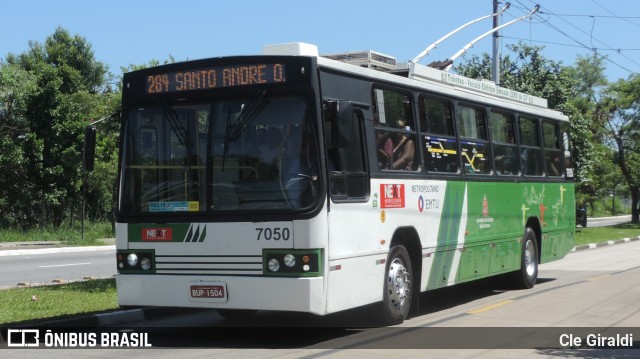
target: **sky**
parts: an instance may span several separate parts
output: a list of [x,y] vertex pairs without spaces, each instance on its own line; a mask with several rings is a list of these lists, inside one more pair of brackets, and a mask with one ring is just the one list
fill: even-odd
[[[92,46],[97,60],[106,64],[116,76],[122,73],[121,67],[143,64],[153,59],[163,61],[172,57],[179,61],[221,56],[260,54],[263,45],[292,42],[304,42],[317,45],[321,54],[363,50],[373,50],[394,56],[402,63],[412,59],[430,44],[464,23],[492,13],[492,0],[452,0],[444,1],[422,0],[383,1],[375,0],[244,0],[226,1],[182,0],[178,1],[120,0],[99,1],[75,0],[0,0],[0,62],[8,53],[19,54],[28,50],[30,40],[42,43],[59,27],[85,38]],[[513,0],[510,7],[500,18],[501,24],[527,14],[537,4],[541,5],[540,12],[501,31],[500,47],[503,54],[509,53],[505,45],[522,41],[530,45],[543,46],[542,55],[571,67],[579,56],[586,57],[596,53],[608,56],[606,75],[611,82],[640,72],[640,0]],[[492,21],[488,19],[470,26],[446,40],[420,62],[424,64],[448,58],[469,42],[492,28]],[[473,54],[492,53],[492,40],[489,36],[477,42],[465,55],[468,59]]]

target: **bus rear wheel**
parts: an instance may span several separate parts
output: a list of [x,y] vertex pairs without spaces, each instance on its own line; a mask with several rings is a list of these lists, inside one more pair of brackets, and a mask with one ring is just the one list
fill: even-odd
[[517,288],[524,289],[532,288],[535,284],[538,276],[538,253],[537,238],[535,233],[531,227],[526,227],[523,239],[523,243],[521,253],[521,265],[520,270],[513,273],[513,283]]
[[382,309],[382,318],[386,325],[393,325],[402,323],[406,318],[409,312],[411,305],[412,294],[411,290],[412,286],[412,267],[408,252],[405,247],[401,245],[392,247],[387,259],[384,279]]

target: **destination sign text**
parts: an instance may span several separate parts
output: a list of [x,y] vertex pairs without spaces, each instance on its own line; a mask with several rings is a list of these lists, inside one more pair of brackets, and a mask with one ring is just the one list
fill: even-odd
[[221,66],[180,71],[150,75],[146,77],[146,94],[152,94],[171,93],[175,92],[205,90],[219,88],[232,87],[248,85],[281,83],[286,82],[285,69],[285,64],[253,64],[249,65]]

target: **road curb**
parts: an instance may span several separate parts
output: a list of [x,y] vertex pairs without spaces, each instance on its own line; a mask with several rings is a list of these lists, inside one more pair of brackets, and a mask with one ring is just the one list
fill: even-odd
[[582,250],[593,249],[610,246],[611,245],[626,243],[633,241],[640,240],[640,236],[635,237],[619,239],[620,240],[611,240],[604,242],[598,243],[594,243],[583,245],[577,246],[571,251],[577,251]]
[[56,319],[39,321],[36,320],[23,323],[18,323],[11,325],[3,325],[3,327],[20,328],[47,327],[53,328],[56,327],[110,327],[125,326],[132,323],[140,322],[145,320],[171,316],[191,312],[210,310],[210,308],[183,308],[161,307],[144,307],[132,309],[123,309],[110,312],[87,314],[74,317]]

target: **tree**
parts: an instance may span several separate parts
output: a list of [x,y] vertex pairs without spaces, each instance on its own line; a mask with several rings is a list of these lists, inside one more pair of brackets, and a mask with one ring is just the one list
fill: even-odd
[[8,80],[0,84],[0,91],[20,93],[20,107],[11,107],[16,111],[7,111],[9,118],[6,123],[19,123],[17,132],[21,133],[20,150],[14,150],[13,166],[19,163],[22,168],[21,175],[28,180],[8,184],[7,191],[19,191],[23,187],[29,188],[23,197],[13,203],[10,212],[19,219],[23,227],[44,226],[47,222],[59,227],[65,217],[81,204],[78,188],[81,179],[80,168],[80,158],[83,142],[83,131],[87,118],[106,105],[102,93],[109,90],[105,87],[107,70],[105,65],[95,60],[91,45],[80,35],[71,36],[65,29],[59,28],[44,43],[30,42],[28,51],[18,55],[9,54],[2,68],[5,78],[10,79],[20,76],[28,78],[27,88]]
[[620,80],[612,85],[606,90],[609,115],[604,123],[605,127],[614,143],[617,150],[617,160],[623,175],[629,187],[632,203],[632,223],[640,223],[640,212],[638,207],[640,190],[640,75],[634,74],[627,80]]
[[33,184],[25,169],[24,162],[25,155],[24,144],[27,137],[28,120],[25,115],[28,99],[36,90],[35,78],[28,72],[16,66],[0,66],[0,173],[3,173],[0,177],[0,227],[15,226],[25,222],[25,211],[29,211],[31,203],[26,200]]
[[613,206],[615,202],[615,195],[624,192],[625,179],[617,162],[617,152],[609,146],[601,143],[594,145],[599,159],[603,159],[594,164],[593,173],[594,194],[586,198],[590,204],[593,211],[596,200],[605,200],[605,203],[613,194],[612,209],[611,207],[612,215],[615,215]]
[[608,111],[606,103],[601,94],[608,82],[605,76],[605,58],[595,55],[587,57],[578,56],[575,65],[567,69],[568,75],[572,78],[573,88],[571,96],[564,107],[570,115],[571,119],[572,140],[574,147],[574,157],[576,164],[576,182],[578,202],[589,202],[593,209],[593,203],[607,194],[600,189],[611,187],[603,182],[603,174],[609,172],[612,168],[606,167],[611,164],[609,153],[603,145],[605,136],[602,125]]
[[[563,66],[561,62],[556,62],[545,58],[541,53],[544,47],[536,46],[530,46],[521,42],[517,44],[505,45],[514,54],[513,58],[508,54],[500,58],[500,86],[548,99],[549,108],[561,110],[563,105],[571,98],[574,86],[574,80],[567,71],[567,67]],[[455,67],[454,70],[465,77],[491,79],[491,59],[487,53],[483,53],[481,57],[474,55],[467,62]]]

